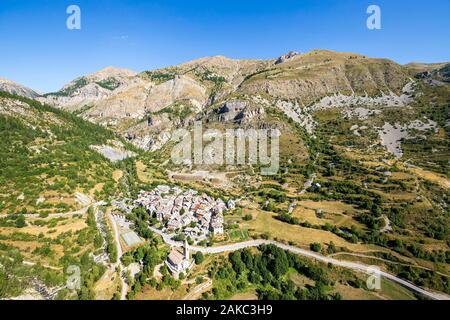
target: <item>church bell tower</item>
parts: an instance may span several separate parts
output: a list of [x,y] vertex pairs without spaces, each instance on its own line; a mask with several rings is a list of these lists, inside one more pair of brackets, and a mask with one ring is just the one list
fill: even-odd
[[187,240],[185,240],[184,243],[184,258],[187,260],[189,260],[189,249]]

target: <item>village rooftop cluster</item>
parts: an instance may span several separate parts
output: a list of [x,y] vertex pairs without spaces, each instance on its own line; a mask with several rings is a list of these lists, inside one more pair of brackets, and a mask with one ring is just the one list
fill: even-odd
[[151,191],[141,191],[135,203],[136,205],[144,207],[150,215],[154,216],[164,227],[168,233],[173,233],[181,230],[185,236],[196,243],[207,239],[210,234],[219,235],[223,234],[224,230],[223,226],[224,222],[223,213],[226,210],[232,210],[236,207],[234,201],[230,200],[226,203],[220,199],[215,199],[205,194],[200,194],[196,191],[191,189],[187,190],[183,190],[177,187],[172,187],[164,185],[160,185]]

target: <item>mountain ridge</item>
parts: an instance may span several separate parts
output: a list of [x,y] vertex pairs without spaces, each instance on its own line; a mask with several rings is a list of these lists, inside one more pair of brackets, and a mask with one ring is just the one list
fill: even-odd
[[[140,72],[110,66],[77,78],[67,84],[59,91],[35,97],[39,101],[74,113],[92,122],[115,128],[137,146],[150,150],[158,149],[167,142],[169,128],[187,125],[197,118],[230,101],[237,101],[246,105],[245,117],[241,121],[249,121],[254,117],[260,117],[263,109],[272,104],[306,127],[308,132],[312,133],[314,122],[308,112],[301,114],[306,107],[312,110],[328,108],[328,104],[344,106],[365,103],[377,105],[407,106],[412,90],[408,86],[418,77],[426,78],[430,84],[441,85],[446,78],[436,69],[447,64],[441,63],[426,66],[418,63],[403,66],[391,60],[383,58],[370,58],[363,54],[318,49],[305,53],[291,51],[277,58],[265,60],[251,59],[234,59],[223,56],[204,57],[173,66]],[[257,101],[261,98],[265,101],[262,107]],[[289,108],[281,101],[293,103]],[[423,68],[428,68],[430,73],[423,74]],[[220,116],[225,119],[239,115]]]
[[26,97],[31,98],[35,98],[39,96],[40,94],[33,90],[25,86],[5,78],[0,78],[0,91],[3,91],[8,93],[15,94]]
[[[394,63],[402,66],[415,72],[431,71],[445,66],[450,63],[449,61],[445,62],[434,62],[426,63],[418,61],[410,62],[402,65],[394,61],[387,58],[378,58],[374,57],[369,58],[367,55],[349,52],[342,52],[324,49],[314,49],[306,53],[300,53],[293,51],[291,51],[276,58],[266,59],[248,59],[232,58],[222,55],[207,56],[165,67],[153,69],[148,69],[141,71],[135,71],[127,68],[112,66],[107,66],[97,70],[75,78],[61,87],[59,91],[69,86],[74,82],[83,78],[99,78],[98,80],[106,79],[106,78],[120,74],[130,77],[140,75],[146,72],[152,72],[174,68],[191,66],[196,65],[200,66],[205,65],[211,65],[220,64],[220,62],[228,61],[234,63],[244,62],[253,63],[263,62],[268,63],[273,63],[292,52],[296,53],[294,57],[299,56],[304,56],[309,54],[326,53],[340,55],[358,56],[364,58],[382,60],[388,60]],[[34,92],[38,96],[50,95],[56,93],[52,91],[41,93],[38,91],[8,79],[0,77],[0,82],[9,82],[12,84],[26,88]]]

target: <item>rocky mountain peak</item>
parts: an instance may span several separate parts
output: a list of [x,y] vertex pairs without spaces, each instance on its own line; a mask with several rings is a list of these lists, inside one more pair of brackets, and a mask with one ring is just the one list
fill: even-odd
[[133,77],[137,75],[138,73],[134,71],[124,68],[119,68],[111,66],[109,66],[99,70],[84,77],[91,80],[93,80],[98,81],[110,78],[124,78]]
[[300,55],[300,53],[296,51],[289,51],[288,53],[281,56],[275,61],[275,64],[280,64],[285,62],[285,61],[293,59],[296,56]]
[[33,90],[24,86],[7,79],[1,78],[0,79],[0,91],[2,91],[21,96],[29,98],[34,98],[39,96],[39,94]]

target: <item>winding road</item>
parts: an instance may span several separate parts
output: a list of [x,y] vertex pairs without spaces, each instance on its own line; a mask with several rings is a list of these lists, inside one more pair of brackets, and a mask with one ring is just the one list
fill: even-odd
[[[282,249],[293,253],[311,258],[325,263],[329,263],[337,266],[347,268],[366,273],[368,273],[373,270],[370,266],[359,263],[338,260],[333,258],[324,256],[320,254],[293,246],[287,245],[276,241],[260,239],[214,247],[207,247],[189,246],[190,249],[194,251],[199,251],[205,254],[214,254],[239,250],[251,247],[257,247],[264,244],[272,244]],[[436,300],[450,300],[450,297],[442,293],[431,292],[391,274],[380,270],[379,275],[385,278],[393,281],[428,298]],[[171,246],[179,247],[183,246],[183,243],[172,240],[169,235],[166,234],[160,230],[150,226],[150,229],[157,234],[161,236],[166,243]]]
[[208,278],[209,279],[205,282],[192,289],[182,300],[195,300],[197,296],[209,289],[212,285],[213,284],[212,280]]
[[387,263],[404,266],[409,267],[417,268],[420,269],[430,271],[445,277],[450,278],[450,276],[449,275],[423,266],[410,264],[393,261],[374,256],[356,253],[346,252],[340,252],[328,255],[328,257],[345,256],[352,256],[356,257],[365,258],[381,261]]

